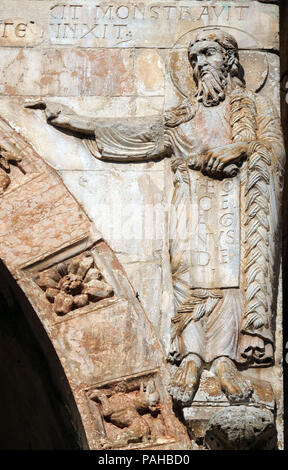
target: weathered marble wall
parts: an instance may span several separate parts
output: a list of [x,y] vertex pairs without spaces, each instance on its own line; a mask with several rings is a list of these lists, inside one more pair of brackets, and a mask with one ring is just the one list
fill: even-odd
[[[93,0],[60,3],[50,0],[2,0],[0,8],[0,101],[1,115],[59,175],[65,185],[111,248],[122,266],[156,332],[164,353],[168,354],[170,339],[170,319],[174,311],[168,236],[168,213],[173,191],[172,174],[168,158],[153,162],[121,163],[96,160],[81,140],[67,132],[60,132],[46,122],[43,111],[24,108],[25,103],[38,99],[65,104],[80,114],[94,118],[116,118],[161,115],[165,109],[178,105],[194,86],[185,61],[187,46],[194,32],[205,26],[218,26],[233,35],[238,41],[241,62],[246,72],[247,86],[261,96],[270,97],[280,112],[279,9],[275,2],[247,0],[235,1],[193,0],[142,2],[129,0],[105,2]],[[278,297],[277,334],[275,366],[267,368],[246,370],[244,376],[271,382],[278,406],[278,436],[280,448],[282,444],[282,378],[281,296]],[[60,336],[65,334],[64,322]],[[32,194],[28,204],[34,204]],[[65,225],[65,218],[58,223]]]
[[[177,104],[181,96],[171,80],[178,79],[178,85],[185,76],[185,70],[170,74],[175,58],[174,50],[181,52],[176,57],[181,64],[181,55],[191,35],[190,31],[208,25],[226,26],[238,39],[248,78],[248,85],[257,90],[269,76],[261,93],[274,97],[274,102],[279,106],[279,59],[277,55],[263,50],[278,51],[278,9],[276,5],[261,5],[258,1],[240,2],[208,2],[207,6],[198,1],[143,3],[132,2],[109,4],[86,1],[76,7],[69,3],[64,7],[53,2],[28,1],[19,3],[14,0],[1,7],[8,19],[3,22],[0,55],[0,92],[4,114],[58,172],[69,189],[77,198],[123,264],[153,324],[162,330],[165,339],[165,325],[171,292],[169,288],[169,256],[167,252],[167,228],[165,224],[165,209],[171,198],[172,185],[168,162],[129,164],[119,164],[96,161],[76,138],[59,133],[43,122],[42,113],[23,110],[23,99],[43,97],[71,106],[79,113],[95,117],[113,117],[142,116],[161,113],[165,109]],[[8,20],[16,12],[25,12],[24,20]],[[151,276],[154,288],[151,296]]]

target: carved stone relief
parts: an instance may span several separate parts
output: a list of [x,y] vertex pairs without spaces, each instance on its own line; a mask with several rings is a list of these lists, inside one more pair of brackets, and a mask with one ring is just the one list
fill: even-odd
[[21,157],[6,150],[2,147],[1,149],[0,147],[0,192],[4,192],[10,184],[11,180],[9,176],[10,170],[10,165],[13,164],[17,166],[20,168]]
[[115,448],[120,448],[131,449],[136,447],[146,448],[150,448],[154,445],[168,444],[174,440],[173,435],[166,422],[167,418],[167,405],[161,400],[160,393],[155,382],[155,376],[151,375],[135,378],[131,377],[125,380],[88,390],[87,393],[88,398],[92,401],[91,408],[95,421],[101,423],[98,430],[100,444],[104,449]]
[[[205,443],[208,449],[215,450],[221,449],[224,450],[277,450],[277,444],[276,431],[272,413],[267,411],[265,412],[261,411],[257,408],[249,408],[249,410],[245,407],[240,406],[234,409],[232,408],[217,413],[212,417],[205,435]],[[232,422],[227,414],[232,412],[234,420]]]
[[[51,45],[59,47],[59,61],[67,65],[69,53],[63,46],[72,45],[70,72],[76,81],[65,85],[66,78],[51,79],[43,93],[41,81],[37,80],[37,93],[25,93],[20,112],[35,126],[40,126],[48,142],[59,144],[54,152],[64,153],[67,163],[59,172],[69,189],[97,226],[96,191],[107,203],[116,193],[118,179],[125,182],[125,174],[142,171],[165,169],[163,192],[165,220],[161,249],[148,246],[147,257],[132,254],[132,240],[109,240],[112,252],[98,234],[88,248],[84,243],[70,255],[68,250],[78,241],[77,236],[67,244],[22,264],[26,291],[33,289],[33,301],[55,334],[56,349],[63,358],[83,415],[91,417],[84,424],[90,447],[100,449],[171,448],[272,449],[277,447],[277,425],[279,420],[280,386],[276,377],[279,364],[279,312],[280,215],[285,155],[277,101],[277,61],[272,50],[276,45],[272,32],[278,10],[276,5],[244,4],[202,6],[196,0],[188,7],[179,2],[170,10],[163,3],[141,7],[118,5],[92,11],[102,19],[106,16],[109,23],[87,26],[86,20],[94,7],[83,5],[55,5],[50,10],[51,22],[49,32]],[[156,21],[162,16],[164,23],[177,19],[176,35],[167,33],[165,50],[133,54],[129,48],[140,46],[143,30],[136,36],[134,20]],[[101,101],[97,102],[98,112],[93,112],[94,95],[133,99],[136,90],[144,95],[150,87],[147,109],[141,113],[141,101],[133,101],[133,112],[126,116],[123,111],[109,111],[109,105],[101,116]],[[9,184],[10,163],[21,168],[19,154],[8,153],[4,146],[0,158],[0,185],[4,196]],[[259,11],[269,19],[270,29],[265,40],[249,16],[249,26],[246,31],[242,22],[249,11]],[[141,275],[150,263],[153,278],[153,264],[160,251],[159,261],[162,283],[148,288]],[[145,187],[145,176],[137,181],[139,191],[138,210],[151,195]],[[163,89],[163,100],[155,113],[149,113],[149,99]],[[78,63],[89,70],[82,81],[71,70]],[[163,48],[162,37],[154,26],[149,41]],[[113,253],[113,249],[125,263],[135,293]],[[85,163],[83,167],[68,156],[70,145]],[[130,19],[128,30],[124,24],[116,31],[113,21],[118,16],[123,20]],[[142,71],[141,64],[156,69],[154,80]],[[152,298],[146,313],[142,299],[144,293]],[[96,187],[105,172],[107,187]],[[193,29],[185,27],[188,16],[194,19]],[[170,418],[176,424],[176,437],[171,433]],[[150,344],[157,345],[157,353],[147,352]],[[140,295],[132,280],[134,275],[141,289]],[[88,58],[85,47],[95,47]],[[98,76],[100,65],[108,72]],[[139,342],[138,352],[130,336]],[[146,250],[145,239],[138,246]],[[109,222],[104,222],[101,228],[108,229]],[[124,354],[130,359],[123,365]],[[154,316],[149,324],[150,309]],[[40,287],[43,292],[36,300]],[[154,367],[158,372],[148,373]]]
[[[15,186],[24,181],[26,173],[31,173],[35,172],[35,167],[29,163],[29,159],[27,159],[27,154],[29,154],[27,143],[18,141],[14,139],[8,129],[8,133],[5,132],[1,139],[0,148],[0,192],[1,196],[7,189]],[[3,131],[6,125],[2,120],[1,127],[1,131]]]
[[45,292],[46,297],[53,305],[54,310],[57,315],[64,315],[76,309],[109,297],[113,296],[113,289],[103,278],[103,276],[96,266],[92,254],[87,252],[67,262],[60,263],[54,267],[39,273],[35,278],[36,282]]

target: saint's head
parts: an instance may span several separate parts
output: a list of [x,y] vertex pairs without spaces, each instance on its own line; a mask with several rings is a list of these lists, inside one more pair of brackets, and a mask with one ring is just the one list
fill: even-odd
[[244,71],[239,61],[238,49],[238,45],[235,39],[229,34],[219,29],[209,29],[200,31],[188,47],[188,57],[193,70],[193,75],[197,88],[196,98],[206,106],[215,106],[225,99],[225,91],[228,85],[232,87],[239,86],[245,86]]

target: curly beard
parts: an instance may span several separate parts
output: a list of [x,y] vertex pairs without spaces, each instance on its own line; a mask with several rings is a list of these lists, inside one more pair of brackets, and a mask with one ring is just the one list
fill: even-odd
[[204,106],[208,107],[215,106],[225,99],[225,95],[224,91],[227,85],[227,75],[225,66],[221,71],[217,71],[213,66],[207,65],[200,71],[194,71],[194,79],[197,85],[197,92],[195,96],[198,101],[203,103]]

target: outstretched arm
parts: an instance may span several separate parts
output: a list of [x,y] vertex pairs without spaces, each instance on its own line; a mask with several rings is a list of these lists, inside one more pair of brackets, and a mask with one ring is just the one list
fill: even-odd
[[94,121],[95,137],[100,154],[100,158],[115,161],[148,161],[161,158],[166,156],[170,156],[171,152],[169,145],[164,137],[164,121],[162,116],[146,116],[148,117],[136,118],[112,119],[98,119]]
[[[171,150],[164,137],[164,118],[161,116],[150,116],[139,118],[97,119],[80,115],[64,105],[57,103],[41,101],[29,103],[24,107],[35,109],[43,109],[48,123],[58,128],[67,129],[77,134],[81,137],[87,136],[86,144],[90,151],[96,158],[114,161],[148,161],[157,159],[171,155]],[[95,139],[90,139],[92,135]]]
[[26,108],[36,109],[40,109],[44,110],[46,117],[48,123],[56,127],[67,129],[79,134],[84,135],[94,135],[94,127],[93,119],[83,116],[79,115],[70,108],[62,104],[57,103],[53,102],[48,103],[44,101],[40,100],[39,101],[31,102],[25,105]]

